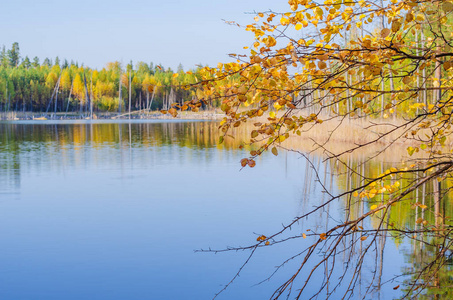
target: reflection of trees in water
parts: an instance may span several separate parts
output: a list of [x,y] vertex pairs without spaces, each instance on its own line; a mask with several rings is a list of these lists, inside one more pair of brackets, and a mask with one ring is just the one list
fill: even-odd
[[[302,193],[303,197],[301,213],[306,213],[316,206],[325,206],[322,210],[317,211],[315,215],[309,216],[307,225],[310,229],[305,235],[313,235],[314,239],[321,233],[325,232],[339,221],[350,220],[362,215],[369,209],[370,202],[360,200],[350,197],[345,199],[345,203],[330,202],[330,194],[337,194],[362,184],[366,178],[358,174],[366,174],[371,175],[378,171],[373,167],[378,166],[382,168],[384,164],[380,162],[370,161],[364,164],[360,157],[348,157],[345,164],[331,160],[325,161],[321,155],[313,154],[306,156],[307,161],[304,172],[304,183]],[[325,289],[325,294],[319,294],[325,296],[345,293],[349,290],[355,289],[354,297],[360,298],[367,295],[381,299],[385,299],[385,295],[381,295],[381,289],[383,282],[383,278],[390,278],[385,276],[384,261],[384,254],[385,246],[388,241],[386,234],[377,234],[372,243],[361,239],[370,227],[378,226],[372,222],[360,221],[353,233],[346,236],[336,247],[333,261],[324,260],[322,270],[329,279],[325,279],[322,284]],[[338,278],[350,284],[339,286]],[[327,191],[315,198],[316,190]],[[385,230],[389,222],[388,218],[385,225],[380,226]],[[332,243],[324,249],[332,247]],[[336,268],[330,268],[335,264]]]
[[[453,286],[453,250],[451,237],[453,209],[451,202],[452,180],[428,180],[431,173],[409,172],[396,174],[384,182],[389,188],[399,182],[402,187],[413,185],[426,179],[426,183],[422,184],[385,210],[379,211],[356,224],[351,234],[345,235],[338,246],[332,239],[342,234],[341,230],[331,232],[326,244],[318,253],[323,259],[332,253],[328,260],[323,260],[318,268],[322,269],[325,275],[323,283],[325,296],[345,293],[345,290],[355,288],[354,298],[366,295],[380,299],[386,299],[404,295],[422,299],[450,299]],[[302,227],[311,231],[302,231],[305,235],[315,238],[338,224],[359,218],[381,203],[385,203],[400,195],[397,193],[391,196],[387,193],[378,194],[370,199],[350,196],[343,198],[341,202],[329,202],[330,194],[339,194],[365,184],[384,173],[391,167],[391,163],[387,163],[388,157],[369,160],[364,156],[350,156],[342,161],[331,160],[323,161],[322,156],[314,154],[306,155],[307,161],[302,170],[304,183],[301,194],[305,196],[301,202],[300,215],[306,214],[316,206],[324,207],[301,220]],[[407,259],[398,262],[402,269],[400,275],[391,269],[393,260]],[[337,278],[342,278],[346,286],[337,286]],[[328,191],[315,197],[317,188]],[[409,286],[405,290],[399,286]],[[291,235],[288,239],[298,238]],[[306,255],[306,251],[298,255]]]
[[[168,157],[183,164],[185,160],[196,160],[202,163],[213,159],[212,149],[217,148],[229,150],[217,152],[225,157],[240,146],[249,147],[241,142],[246,139],[247,128],[235,131],[235,138],[226,138],[223,146],[216,146],[219,139],[218,124],[214,122],[163,122],[159,123],[56,124],[46,125],[0,124],[1,135],[0,172],[2,186],[13,186],[20,189],[20,172],[24,167],[37,169],[48,166],[47,161],[54,161],[51,171],[57,171],[61,165],[96,164],[100,161],[112,160],[111,155],[120,153],[121,167],[161,159],[161,151],[166,152]],[[426,294],[448,291],[451,268],[450,263],[437,270],[438,262],[434,263],[426,278],[411,278],[410,273],[426,267],[437,256],[441,261],[449,258],[449,239],[444,234],[451,224],[452,207],[449,201],[452,182],[446,179],[440,183],[436,180],[422,185],[385,211],[376,212],[369,220],[361,220],[353,232],[344,239],[336,251],[336,258],[341,261],[341,268],[335,270],[335,276],[349,277],[351,284],[361,288],[356,291],[363,294],[373,292],[376,297],[381,298],[381,286],[389,280],[389,275],[385,275],[384,261],[389,254],[385,250],[390,241],[398,246],[403,243],[410,245],[411,249],[406,255],[411,266],[404,270],[407,275],[400,278],[399,282],[408,281],[413,282],[413,290],[403,291],[416,295],[422,285],[428,287]],[[323,161],[322,156],[313,154],[309,157],[311,162],[304,165],[304,183],[301,194],[307,196],[301,203],[301,211],[308,211],[316,204],[329,202],[330,196],[324,192],[320,198],[309,197],[318,194],[323,188],[313,182],[319,181],[327,191],[339,193],[361,185],[385,172],[391,166],[385,162],[388,158],[367,160],[366,156],[351,156],[341,162],[333,160]],[[357,218],[370,210],[372,206],[389,201],[388,194],[379,194],[372,198],[344,197],[339,206],[327,205],[310,218],[315,224],[307,235],[324,232],[339,218],[343,221]],[[393,176],[384,182],[391,187],[396,181],[406,186],[423,179],[428,175],[420,172]],[[381,228],[379,234],[362,241],[362,237],[375,228]],[[337,288],[333,282],[327,282],[329,293]],[[325,261],[323,271],[328,272],[330,262]],[[184,156],[180,155],[179,149],[185,149]],[[359,266],[353,263],[361,260],[363,264]],[[445,245],[441,250],[436,244]],[[444,238],[446,243],[439,243]]]
[[[410,250],[404,253],[409,264],[404,268],[403,273],[392,283],[397,289],[398,283],[406,283],[409,288],[401,292],[421,299],[440,299],[452,298],[453,250],[451,236],[451,218],[453,214],[453,207],[450,202],[452,180],[433,180],[419,186],[400,201],[391,206],[387,212],[382,210],[373,215],[368,223],[361,222],[356,236],[352,235],[345,241],[345,245],[353,245],[343,256],[343,261],[360,259],[360,254],[363,250],[363,242],[359,237],[371,230],[381,229],[373,242],[376,261],[372,281],[366,286],[375,290],[379,297],[382,284],[390,279],[383,280],[385,246],[389,238],[398,247],[403,244],[410,244]],[[367,161],[359,157],[348,157],[344,164],[339,162],[330,164],[331,174],[339,174],[337,182],[340,191],[349,191],[352,187],[361,186],[370,180],[384,174],[391,165],[384,162],[385,156],[379,160]],[[373,205],[379,205],[391,200],[389,194],[380,194],[370,199],[349,197],[344,204],[344,220],[354,219],[373,209]],[[403,175],[395,175],[384,183],[391,187],[398,180],[402,186],[409,186],[424,179],[428,175],[421,172],[410,172]],[[358,271],[357,279],[360,283],[363,271],[363,265]],[[360,242],[354,246],[353,240]],[[357,254],[354,247],[359,247]]]
[[[405,291],[412,297],[418,299],[453,299],[453,271],[452,244],[448,245],[445,252],[435,245],[423,243],[418,244],[414,244],[410,252],[405,254],[413,267],[405,270],[407,273],[414,274],[405,282],[411,284],[417,284],[417,286],[412,290]],[[429,275],[421,277],[417,276],[420,274],[414,272],[419,272],[424,268],[429,268]],[[438,262],[431,264],[426,263],[434,258],[438,258]],[[420,288],[416,287],[425,287],[426,290],[419,294]],[[444,242],[441,240],[436,240],[441,244]]]
[[14,137],[15,137],[14,132],[11,128],[1,128],[0,131],[0,194],[3,192],[20,191],[21,181],[20,171],[21,167],[18,157],[20,154],[20,149],[17,142]]
[[[38,171],[50,171],[57,172],[66,165],[74,166],[91,164],[95,165],[101,162],[112,159],[118,154],[123,167],[143,161],[152,160],[158,160],[162,155],[169,156],[180,163],[196,159],[201,163],[211,161],[213,157],[212,149],[216,147],[230,151],[236,151],[241,142],[240,131],[237,138],[227,138],[222,146],[216,146],[219,139],[218,123],[214,122],[171,122],[135,123],[84,123],[34,124],[4,123],[0,124],[0,177],[2,189],[11,190],[20,188],[20,174],[24,167],[36,169]],[[220,154],[227,158],[228,154]]]
[[[0,124],[2,132],[9,132],[11,136],[7,142],[8,144],[29,142],[38,143],[54,142],[60,146],[71,145],[89,145],[94,147],[106,145],[112,145],[117,143],[126,144],[130,142],[129,132],[131,135],[131,142],[138,146],[157,146],[177,143],[182,146],[206,148],[212,147],[216,145],[218,140],[217,123],[213,122],[164,122],[160,123],[114,123],[54,124],[50,125],[24,124],[10,124],[6,123]],[[226,146],[231,146],[231,140]],[[6,139],[5,134],[2,139]]]

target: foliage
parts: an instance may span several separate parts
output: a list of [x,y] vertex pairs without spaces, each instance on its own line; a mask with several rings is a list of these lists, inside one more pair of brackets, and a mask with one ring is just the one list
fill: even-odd
[[[21,59],[20,54],[19,43],[14,43],[10,49],[3,48],[0,54],[0,111],[18,110],[29,111],[77,111],[83,111],[90,104],[86,99],[84,76],[86,79],[89,98],[94,102],[95,111],[116,111],[119,107],[120,77],[122,82],[122,95],[121,100],[123,109],[128,104],[129,72],[132,78],[131,93],[131,106],[132,110],[149,109],[161,109],[166,105],[171,91],[173,90],[173,102],[182,103],[195,97],[194,90],[187,90],[182,88],[183,85],[193,81],[195,70],[187,74],[180,70],[177,74],[160,66],[155,68],[153,63],[138,62],[134,70],[132,62],[124,68],[119,62],[110,62],[101,70],[97,70],[86,67],[79,67],[77,63],[64,60],[63,64],[57,56],[54,64],[50,58],[45,58],[41,66],[38,56],[34,58],[32,63],[28,57]],[[58,102],[51,110],[50,104]]]
[[[218,102],[225,115],[220,127],[224,135],[219,139],[220,143],[231,136],[230,132],[233,128],[252,123],[255,128],[251,130],[249,144],[259,145],[241,163],[243,167],[256,165],[256,157],[268,150],[278,156],[278,148],[288,149],[288,139],[306,134],[327,123],[333,123],[327,141],[320,142],[318,137],[311,137],[316,149],[324,152],[327,160],[345,166],[351,174],[357,174],[361,179],[341,193],[335,193],[322,186],[330,200],[301,215],[273,234],[260,235],[256,242],[247,247],[230,248],[225,250],[251,250],[250,256],[229,284],[235,280],[255,252],[261,248],[299,238],[304,239],[308,234],[291,235],[290,229],[334,201],[370,203],[369,210],[354,214],[346,214],[345,218],[322,232],[311,231],[310,237],[317,237],[313,243],[294,257],[304,258],[295,272],[277,288],[272,298],[290,295],[301,298],[307,286],[314,283],[314,274],[325,267],[324,278],[316,295],[339,298],[336,292],[341,291],[342,297],[351,298],[358,283],[357,275],[360,271],[365,257],[372,252],[379,237],[389,235],[399,239],[420,240],[427,247],[438,249],[437,255],[415,271],[414,279],[405,282],[403,297],[423,294],[425,290],[440,284],[438,270],[446,264],[445,254],[452,250],[451,219],[441,213],[440,204],[448,200],[449,182],[453,165],[450,143],[453,101],[452,84],[453,61],[452,44],[453,3],[447,0],[421,1],[406,0],[366,1],[327,0],[320,2],[305,0],[289,0],[289,12],[277,13],[272,11],[257,13],[252,24],[246,26],[246,30],[254,34],[254,42],[247,55],[231,54],[235,61],[218,64],[217,68],[207,67],[200,70],[201,82],[196,83],[198,100],[188,101],[169,110],[174,116],[180,110],[192,109],[196,111],[201,105]],[[353,167],[347,164],[347,154],[381,142],[390,135],[393,139],[380,147],[375,156],[395,144],[406,145],[409,164],[392,166],[372,175],[364,174],[363,165]],[[331,151],[327,145],[341,128],[364,120],[371,122],[370,126],[362,128],[362,134],[369,137],[368,142],[352,144],[345,151]],[[339,253],[353,251],[359,242],[361,250],[355,262],[349,261],[345,273],[339,278],[349,288],[341,290],[335,281],[329,290]],[[429,208],[431,216],[418,217],[411,227],[388,221],[393,210],[407,211],[411,215]],[[432,204],[419,203],[414,194],[427,186],[431,187]],[[367,286],[367,291],[383,288],[374,281]],[[363,223],[374,218],[375,227],[366,229]],[[317,251],[322,253],[321,259],[314,256]],[[314,267],[309,264],[314,259]]]

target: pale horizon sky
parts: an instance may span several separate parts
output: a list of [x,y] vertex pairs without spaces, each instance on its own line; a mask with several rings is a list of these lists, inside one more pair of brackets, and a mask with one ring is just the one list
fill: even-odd
[[188,70],[198,64],[215,65],[219,62],[229,61],[228,53],[246,52],[241,47],[251,45],[253,41],[253,34],[235,26],[227,25],[221,20],[236,21],[242,25],[253,23],[253,12],[272,10],[279,12],[289,9],[287,1],[255,0],[242,1],[238,0],[212,0],[174,1],[102,0],[48,1],[30,0],[15,0],[4,3],[0,15],[0,46],[4,45],[9,49],[14,42],[19,42],[21,58],[27,56],[31,59],[37,55],[42,63],[46,57],[54,60],[57,55],[61,60],[76,61],[92,68],[102,69],[108,62],[117,61],[127,64],[132,60],[134,65],[139,61],[160,63],[166,68],[170,67],[175,71],[180,62]]

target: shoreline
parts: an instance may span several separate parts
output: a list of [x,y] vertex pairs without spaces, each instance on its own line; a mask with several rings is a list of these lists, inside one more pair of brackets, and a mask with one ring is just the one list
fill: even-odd
[[114,113],[110,112],[94,113],[92,117],[88,114],[84,113],[74,112],[67,113],[61,112],[56,113],[34,112],[0,112],[0,121],[21,121],[34,120],[38,121],[43,120],[61,121],[76,120],[129,120],[127,119],[136,120],[156,120],[163,119],[186,120],[220,120],[225,116],[214,110],[207,110],[205,111],[194,112],[188,111],[181,112],[175,117],[168,114],[163,114],[159,111],[145,112],[135,111],[130,113]]
[[[410,159],[407,154],[407,146],[418,146],[413,139],[404,139],[401,134],[409,128],[402,126],[402,120],[364,119],[360,118],[342,119],[331,119],[325,118],[326,121],[319,124],[311,123],[301,128],[300,135],[293,134],[289,139],[276,146],[292,151],[297,151],[301,150],[308,153],[314,152],[329,156],[342,153],[342,156],[359,155],[373,156],[383,154],[392,158],[398,157],[406,159]],[[158,111],[141,114],[132,114],[129,120],[129,114],[103,113],[97,115],[91,119],[77,113],[61,113],[53,114],[21,112],[15,114],[0,112],[0,123],[25,123],[29,121],[35,124],[62,124],[75,122],[114,123],[132,121],[133,123],[159,120],[172,122],[185,121],[220,121],[226,116],[213,110],[195,112],[189,111],[180,112],[176,118],[169,114],[163,114]],[[261,118],[244,124],[237,128],[232,128],[231,135],[241,140],[247,145],[250,141],[250,131],[257,129],[253,122],[265,120]],[[387,135],[383,134],[396,126],[401,126],[400,130]],[[411,159],[422,157],[425,155],[421,152],[413,155]],[[446,145],[452,147],[453,141],[448,137]],[[382,135],[378,141],[370,142]],[[359,145],[358,149],[350,151]],[[5,119],[7,113],[9,118]]]

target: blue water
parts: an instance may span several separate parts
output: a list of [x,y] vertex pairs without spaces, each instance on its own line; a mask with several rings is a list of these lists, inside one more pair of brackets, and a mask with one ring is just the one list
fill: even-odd
[[[223,147],[215,145],[215,124],[204,122],[163,122],[132,123],[116,122],[74,123],[0,123],[0,299],[12,300],[33,299],[210,299],[232,278],[248,255],[248,251],[215,254],[194,252],[198,249],[223,249],[229,246],[246,246],[253,243],[259,234],[270,234],[323,199],[319,188],[306,189],[307,164],[294,154],[266,155],[259,159],[256,167],[241,169],[239,162],[248,152],[227,145]],[[267,299],[298,264],[288,265],[269,281],[256,285],[271,274],[275,266],[307,245],[308,240],[300,239],[289,243],[260,249],[240,276],[218,299]],[[397,252],[385,268],[390,274],[400,271],[402,255]],[[308,224],[298,224],[291,232],[299,235],[305,228],[324,227],[327,221],[320,219]],[[339,203],[329,212],[334,217],[342,214]],[[396,251],[394,245],[389,245],[386,251]],[[390,288],[386,295],[394,295]]]

